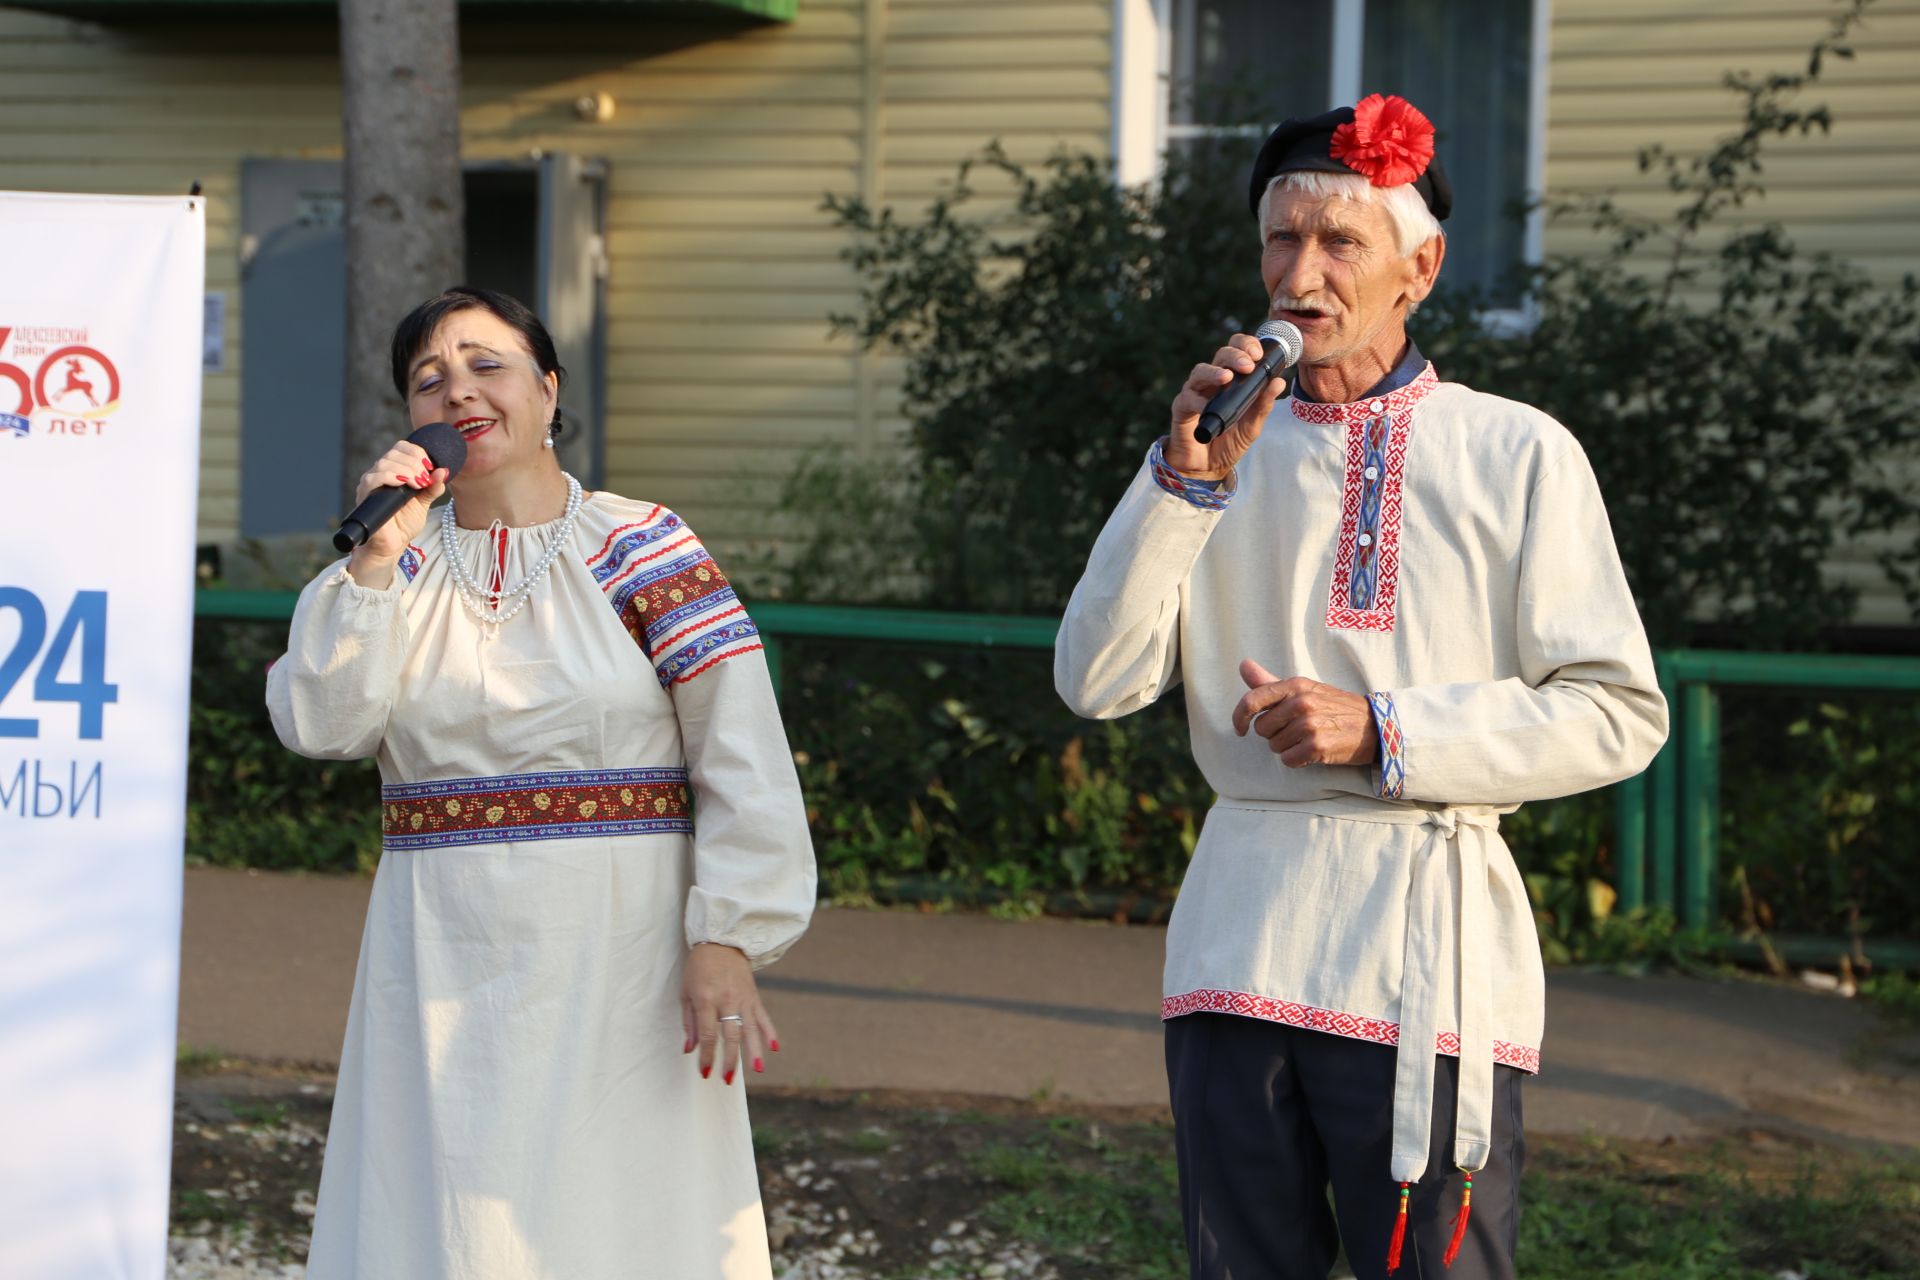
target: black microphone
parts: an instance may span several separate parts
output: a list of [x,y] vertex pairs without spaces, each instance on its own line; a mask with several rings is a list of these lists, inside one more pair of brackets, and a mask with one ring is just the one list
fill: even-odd
[[1303,338],[1296,326],[1284,321],[1269,320],[1259,326],[1254,336],[1261,341],[1265,353],[1251,373],[1233,381],[1211,398],[1194,431],[1195,441],[1204,444],[1226,431],[1242,413],[1274,374],[1295,364],[1302,354]]
[[[346,553],[365,543],[370,536],[396,514],[420,491],[405,486],[387,485],[372,491],[342,523],[333,538],[333,544],[339,552]],[[455,427],[446,423],[432,423],[417,429],[406,439],[425,451],[435,468],[447,468],[450,479],[459,473],[466,459],[467,447],[465,439]]]

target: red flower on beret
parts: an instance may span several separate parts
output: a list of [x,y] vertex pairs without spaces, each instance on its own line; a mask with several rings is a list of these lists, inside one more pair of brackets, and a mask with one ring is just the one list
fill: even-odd
[[1339,125],[1332,134],[1330,155],[1377,186],[1396,186],[1413,182],[1425,172],[1434,154],[1435,127],[1420,110],[1400,96],[1372,94],[1355,104],[1355,121]]

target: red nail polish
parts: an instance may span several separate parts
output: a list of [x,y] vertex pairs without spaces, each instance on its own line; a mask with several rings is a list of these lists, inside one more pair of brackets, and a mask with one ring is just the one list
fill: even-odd
[[753,1064],[754,1071],[760,1074],[764,1072],[763,1058],[755,1058]]
[[770,1047],[772,1051],[776,1052],[780,1051],[780,1046],[778,1040],[776,1039],[771,1041]]
[[730,1069],[723,1074],[723,1083],[729,1085],[733,1082],[734,1071]]
[[709,1078],[711,1071],[711,1065],[707,1066],[703,1066],[700,1071],[701,1077],[704,1079]]
[[683,1054],[691,1052],[694,1048],[695,1042],[690,1036],[685,1042],[683,1049]]

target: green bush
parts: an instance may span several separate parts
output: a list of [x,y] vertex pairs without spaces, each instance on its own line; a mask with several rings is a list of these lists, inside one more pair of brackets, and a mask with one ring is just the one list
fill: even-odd
[[1920,698],[1856,694],[1813,696],[1738,690],[1724,699],[1722,743],[1723,877],[1720,892],[1725,914],[1744,927],[1839,937],[1915,933],[1920,917],[1920,806]]
[[378,772],[371,761],[321,762],[298,756],[281,747],[264,705],[265,668],[285,649],[286,624],[199,620],[195,628],[189,746],[187,858],[199,864],[284,870],[363,871],[373,868],[380,848]]
[[1122,723],[1083,724],[1057,711],[1049,654],[888,649],[876,645],[789,644],[784,711],[809,802],[824,892],[840,899],[928,897],[1004,902],[1031,909],[1052,905],[1147,916],[1165,913],[1211,798],[1186,752],[1184,719],[1176,700]]

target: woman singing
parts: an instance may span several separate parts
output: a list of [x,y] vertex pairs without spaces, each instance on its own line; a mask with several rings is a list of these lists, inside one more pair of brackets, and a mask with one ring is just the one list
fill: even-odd
[[396,329],[392,374],[414,425],[449,422],[467,439],[468,457],[456,480],[403,440],[365,472],[358,495],[392,484],[418,491],[400,514],[304,590],[267,692],[274,724],[288,748],[316,758],[378,757],[383,778],[384,843],[358,964],[307,1273],[311,1280],[769,1280],[770,1265],[743,1092],[734,1079],[780,1045],[751,973],[781,955],[808,925],[816,880],[802,802],[757,633],[718,568],[680,517],[656,504],[583,490],[556,462],[560,369],[551,337],[523,304],[489,291],[460,287],[420,305]]

